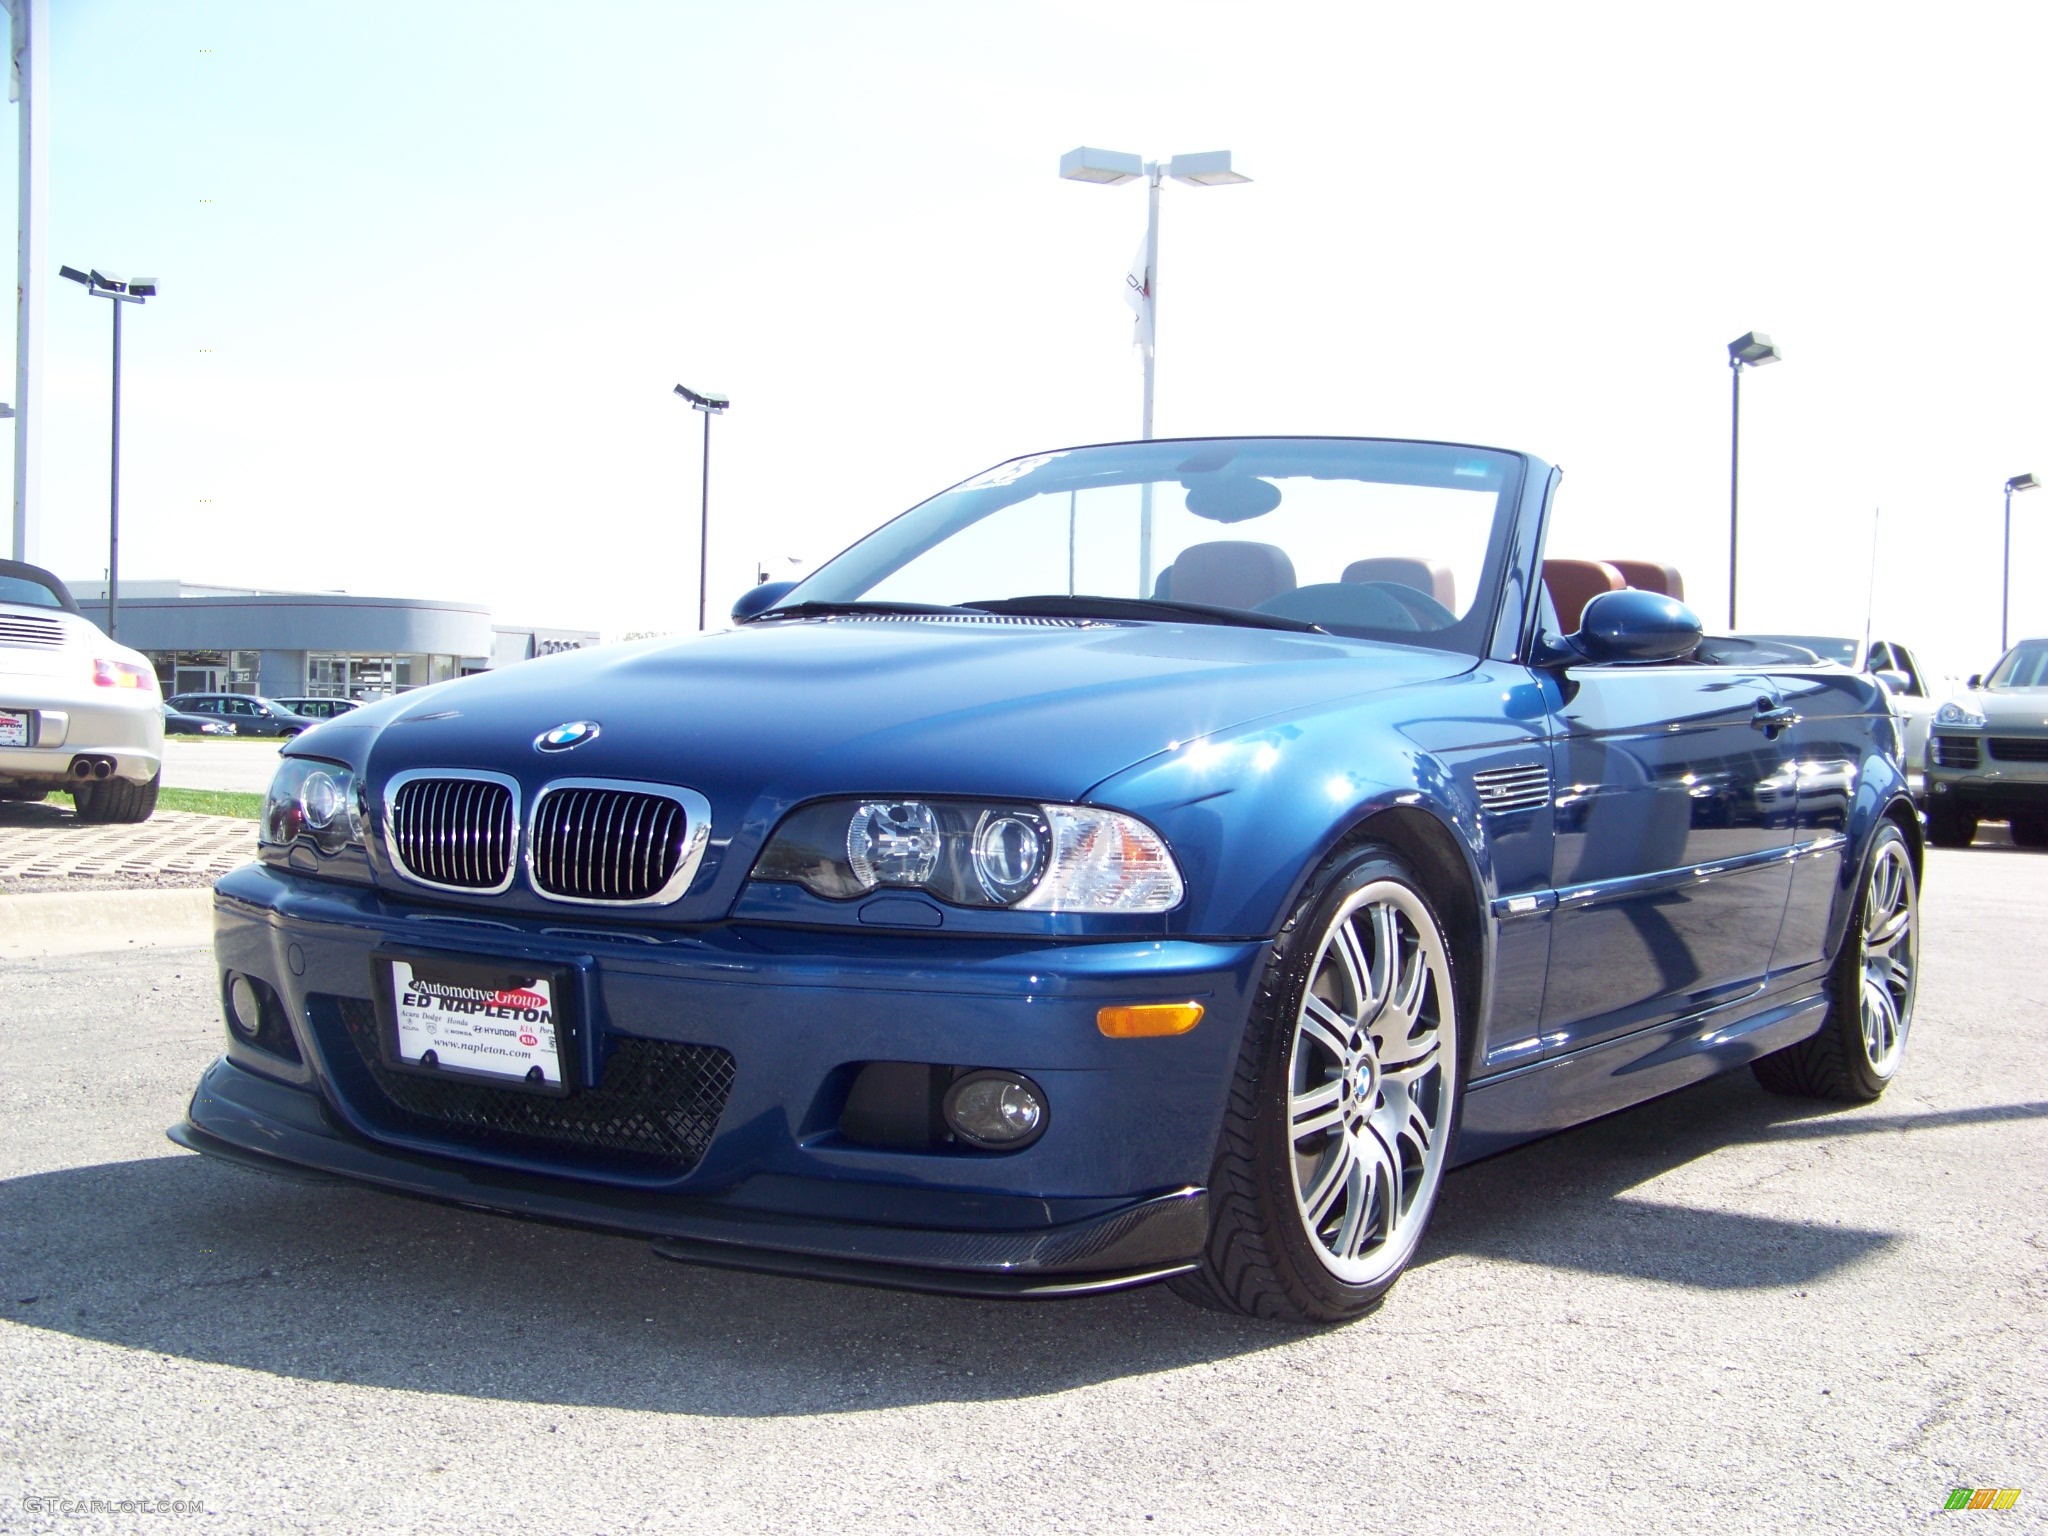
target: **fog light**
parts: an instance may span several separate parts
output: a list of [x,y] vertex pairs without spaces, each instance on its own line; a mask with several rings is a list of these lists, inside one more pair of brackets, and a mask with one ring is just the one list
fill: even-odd
[[262,1026],[262,1007],[261,996],[256,985],[248,976],[238,973],[230,973],[228,991],[229,1023],[237,1035],[252,1043],[256,1041]]
[[990,1150],[1018,1150],[1034,1141],[1044,1132],[1048,1114],[1045,1096],[1036,1084],[1021,1075],[1005,1071],[981,1070],[960,1077],[948,1089],[942,1105],[946,1124],[958,1138],[973,1146]]

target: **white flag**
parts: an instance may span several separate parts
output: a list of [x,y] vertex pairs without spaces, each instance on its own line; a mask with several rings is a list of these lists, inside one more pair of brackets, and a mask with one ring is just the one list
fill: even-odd
[[1152,355],[1154,343],[1154,324],[1152,275],[1147,261],[1149,241],[1142,236],[1137,253],[1125,280],[1124,300],[1135,314],[1134,344],[1142,348],[1148,358]]

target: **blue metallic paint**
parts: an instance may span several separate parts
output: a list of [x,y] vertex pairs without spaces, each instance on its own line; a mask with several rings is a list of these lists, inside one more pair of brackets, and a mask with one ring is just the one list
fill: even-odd
[[[1556,472],[1530,459],[1485,658],[1326,636],[1170,623],[1068,629],[778,621],[683,644],[649,643],[563,656],[355,711],[308,732],[291,750],[357,767],[374,788],[404,769],[466,764],[515,774],[527,798],[563,768],[525,746],[565,719],[602,727],[573,753],[577,774],[690,786],[711,802],[713,838],[694,883],[672,906],[596,913],[548,902],[521,886],[481,904],[407,883],[387,862],[381,796],[373,795],[368,860],[311,873],[270,864],[237,870],[217,887],[219,964],[263,978],[286,999],[305,1061],[295,1065],[232,1038],[177,1134],[201,1150],[338,1171],[410,1193],[699,1241],[763,1264],[885,1262],[947,1287],[990,1267],[1149,1274],[1195,1251],[1199,1233],[1176,1253],[1027,1243],[1023,1260],[880,1237],[862,1246],[845,1229],[1035,1234],[1101,1221],[1206,1183],[1229,1079],[1274,934],[1324,858],[1363,832],[1439,853],[1436,898],[1453,924],[1473,1053],[1459,1158],[1470,1159],[1737,1066],[1818,1027],[1827,961],[1841,943],[1862,859],[1880,817],[1909,818],[1892,719],[1871,680],[1831,668],[1798,673],[1557,659],[1537,636],[1540,549]],[[375,1129],[339,1093],[308,1020],[333,997],[367,997],[371,950],[392,944],[562,964],[575,975],[588,1075],[614,1033],[726,1046],[739,1074],[711,1151],[685,1178],[563,1174],[542,1159],[414,1144]],[[1189,891],[1172,913],[1123,918],[954,908],[908,892],[839,903],[745,878],[770,832],[793,807],[822,796],[868,793],[1092,802],[1137,815],[1166,837]],[[1045,1137],[1018,1155],[878,1150],[839,1137],[834,1095],[864,1059],[1012,1066],[1045,1085],[1054,1111]],[[1101,1004],[1196,999],[1208,1010],[1199,1029],[1171,1039],[1105,1040],[1094,1026]],[[1551,793],[1508,812],[1482,806],[1479,774],[1548,768]],[[1790,728],[1753,728],[1758,699],[1799,716]]]

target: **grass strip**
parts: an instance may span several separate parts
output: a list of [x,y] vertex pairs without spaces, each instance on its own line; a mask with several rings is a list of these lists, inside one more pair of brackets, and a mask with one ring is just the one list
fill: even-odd
[[257,820],[260,816],[265,796],[255,793],[166,788],[160,788],[157,805],[158,809]]

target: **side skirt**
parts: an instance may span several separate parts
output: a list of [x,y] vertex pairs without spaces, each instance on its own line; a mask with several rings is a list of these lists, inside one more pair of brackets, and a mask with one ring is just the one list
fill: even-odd
[[1812,1035],[1820,1026],[1829,1003],[1825,995],[1813,994],[1788,1002],[1776,1001],[1758,1011],[1734,1018],[1729,1006],[1660,1025],[1482,1080],[1467,1089],[1453,1165],[1470,1162],[1717,1076]]

